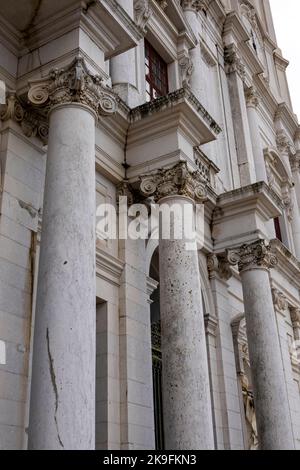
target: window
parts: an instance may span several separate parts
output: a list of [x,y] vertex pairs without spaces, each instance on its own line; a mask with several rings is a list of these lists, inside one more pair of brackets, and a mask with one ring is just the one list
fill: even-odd
[[275,218],[274,221],[276,237],[278,240],[282,242],[283,241],[281,229],[280,222],[279,218]]
[[145,64],[146,86],[146,93],[147,101],[151,101],[168,93],[168,86],[167,65],[164,61],[160,56],[150,44],[149,42],[145,40]]

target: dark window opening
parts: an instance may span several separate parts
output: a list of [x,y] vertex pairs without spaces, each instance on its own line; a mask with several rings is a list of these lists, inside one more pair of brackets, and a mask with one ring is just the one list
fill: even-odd
[[148,102],[165,95],[168,93],[168,80],[167,65],[166,63],[155,50],[148,41],[145,40],[145,65],[146,87],[146,97]]
[[256,54],[258,53],[257,48],[257,46],[255,40],[253,31],[251,31],[252,44],[253,48],[254,49]]
[[280,221],[279,218],[275,218],[274,220],[274,224],[275,228],[276,237],[279,241],[283,242],[281,229],[280,225]]

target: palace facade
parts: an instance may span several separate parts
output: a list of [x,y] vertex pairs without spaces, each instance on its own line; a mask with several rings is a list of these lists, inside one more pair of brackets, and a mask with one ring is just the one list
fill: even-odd
[[[0,72],[2,99],[0,113],[0,449],[233,449],[300,449],[300,127],[292,107],[286,75],[287,62],[277,44],[269,0],[22,0],[0,1]],[[121,225],[120,196],[127,197],[129,209],[133,203],[177,205],[192,211],[201,205],[203,233],[196,250],[187,250],[185,234],[181,239],[124,239],[96,233],[101,204],[111,204]]]

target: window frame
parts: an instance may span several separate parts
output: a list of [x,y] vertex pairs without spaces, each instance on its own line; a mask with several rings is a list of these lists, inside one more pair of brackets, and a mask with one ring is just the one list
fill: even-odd
[[146,91],[146,100],[149,102],[166,95],[169,91],[168,76],[168,65],[161,56],[146,38],[145,40],[145,69]]

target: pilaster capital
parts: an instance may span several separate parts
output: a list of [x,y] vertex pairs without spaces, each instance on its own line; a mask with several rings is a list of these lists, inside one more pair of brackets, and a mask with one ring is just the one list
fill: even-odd
[[294,215],[294,206],[291,193],[292,183],[288,180],[282,187],[281,189],[282,199],[285,209],[287,216],[289,221],[292,222]]
[[272,292],[273,303],[276,310],[280,312],[283,313],[288,309],[288,301],[284,294],[277,289],[273,287]]
[[292,328],[293,326],[295,340],[300,341],[300,307],[291,307],[290,309],[290,313],[292,324]]
[[191,10],[196,12],[201,11],[201,10],[206,12],[208,8],[208,4],[207,0],[181,0],[181,4],[183,11]]
[[194,68],[194,66],[190,56],[189,53],[185,53],[179,60],[179,65],[181,74],[182,86],[183,87],[188,86],[190,85],[190,81]]
[[152,11],[149,5],[149,0],[134,0],[134,11],[135,21],[136,23],[144,33],[146,32],[146,28],[152,14]]
[[245,91],[245,95],[246,103],[248,107],[252,107],[256,108],[259,106],[260,102],[260,96],[257,90],[254,86],[249,86]]
[[239,249],[233,250],[228,250],[227,255],[228,260],[231,265],[235,265],[238,264],[239,271],[241,273],[247,270],[258,269],[267,269],[274,268],[278,263],[276,255],[271,251],[271,247],[267,244],[265,240],[259,240],[255,242],[247,245],[242,245]]
[[291,142],[290,141],[284,130],[278,130],[276,134],[276,145],[278,150],[281,154],[285,154],[289,153],[290,149]]
[[53,106],[75,103],[84,105],[94,112],[97,118],[101,115],[111,115],[117,110],[117,98],[113,92],[102,84],[102,77],[91,74],[87,68],[83,57],[76,57],[70,65],[64,68],[52,70],[47,78],[31,82],[28,94],[28,98],[31,104],[37,107],[47,107],[49,112]]
[[28,137],[36,137],[40,138],[44,145],[46,144],[48,139],[48,132],[49,130],[46,118],[35,110],[24,104],[17,95],[15,91],[7,92],[6,100],[6,104],[0,106],[0,120],[5,121],[11,120],[17,123],[21,126],[23,133]]
[[225,70],[227,74],[233,73],[237,73],[244,82],[245,79],[245,65],[242,60],[238,52],[237,48],[233,43],[225,48],[224,52]]
[[156,0],[158,4],[159,4],[163,11],[164,10],[166,9],[168,5],[168,1],[166,0]]
[[227,281],[232,277],[232,270],[230,264],[227,259],[225,255],[218,255],[212,254],[207,257],[207,267],[209,274],[209,279],[213,279],[217,277],[222,280]]
[[140,192],[145,197],[154,197],[155,201],[158,201],[166,197],[173,196],[184,196],[192,199],[196,202],[201,203],[205,202],[207,196],[206,183],[198,171],[190,171],[186,162],[180,162],[170,169],[161,169],[151,174],[142,176],[140,178]]
[[129,180],[123,180],[122,182],[118,184],[117,189],[117,203],[119,203],[119,198],[122,197],[127,197],[127,202],[128,206],[132,206],[130,205],[134,204],[134,193],[133,189],[128,181]]

